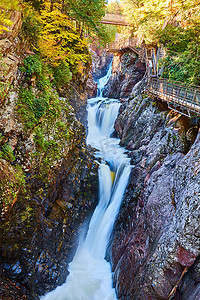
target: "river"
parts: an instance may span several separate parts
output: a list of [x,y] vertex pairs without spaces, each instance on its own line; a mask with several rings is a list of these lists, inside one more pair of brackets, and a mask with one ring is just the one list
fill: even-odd
[[105,259],[106,249],[116,216],[119,210],[123,196],[128,180],[131,168],[130,164],[130,160],[124,153],[124,149],[119,146],[119,139],[109,137],[114,130],[114,123],[117,116],[120,105],[119,101],[115,99],[107,99],[102,97],[102,90],[111,75],[112,69],[112,64],[110,64],[107,75],[100,79],[98,83],[98,97],[88,100],[88,128],[87,143],[96,149],[96,157],[99,164],[99,201],[91,219],[87,233],[85,237],[81,237],[78,248],[74,257],[68,268],[69,274],[65,283],[51,292],[42,297],[41,300],[117,300],[114,288],[112,286],[112,275],[110,265]]

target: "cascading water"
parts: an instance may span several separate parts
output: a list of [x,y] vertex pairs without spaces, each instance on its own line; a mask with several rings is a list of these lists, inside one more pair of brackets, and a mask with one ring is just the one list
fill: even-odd
[[111,64],[107,75],[99,80],[98,87],[101,96],[88,100],[88,130],[87,143],[97,149],[96,157],[101,158],[101,162],[99,168],[99,203],[95,210],[90,222],[88,231],[86,237],[79,242],[79,246],[73,259],[69,266],[69,273],[66,283],[41,298],[43,300],[115,300],[116,296],[115,291],[112,287],[112,275],[109,263],[104,259],[107,245],[117,213],[119,209],[121,202],[128,180],[130,172],[130,161],[124,153],[124,150],[118,145],[120,140],[109,137],[113,131],[114,122],[117,116],[120,104],[116,99],[108,99],[102,98],[102,89],[111,74],[112,66]]
[[111,63],[109,65],[107,74],[103,77],[99,79],[97,89],[97,97],[102,97],[103,89],[106,84],[108,81],[112,73],[112,60]]

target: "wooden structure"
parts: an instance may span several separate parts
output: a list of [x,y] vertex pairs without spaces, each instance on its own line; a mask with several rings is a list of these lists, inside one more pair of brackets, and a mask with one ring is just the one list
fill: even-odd
[[164,68],[164,66],[160,67],[159,65],[159,61],[165,56],[165,52],[162,46],[158,48],[156,52],[156,50],[155,48],[147,49],[146,47],[146,68],[148,72],[148,77],[153,76],[157,76],[157,77],[161,76]]
[[102,18],[101,23],[106,24],[114,25],[123,26],[129,26],[129,25],[125,20],[123,16],[124,15],[118,14],[106,13],[104,17]]
[[129,37],[131,38],[116,40],[115,42],[109,43],[106,46],[106,51],[112,53],[124,53],[130,51],[131,51],[137,54],[139,58],[140,61],[145,62],[146,53],[145,52],[145,47],[143,47],[139,45],[139,41],[138,39],[134,37]]
[[153,49],[149,49],[143,44],[141,44],[141,42],[138,38],[134,37],[131,37],[126,39],[126,38],[118,40],[115,41],[106,45],[106,51],[112,53],[124,53],[130,51],[131,51],[137,54],[138,58],[141,62],[146,63],[146,68],[148,71],[148,76],[150,76],[154,75],[159,76],[162,74],[163,68],[159,68],[158,61],[165,56],[165,52],[163,48],[163,47],[158,48],[157,52],[156,49],[152,48]]
[[172,82],[165,79],[161,79],[152,77],[148,77],[148,87],[147,89],[148,93],[151,97],[158,98],[168,103],[168,107],[176,111],[189,117],[193,114],[197,114],[200,115],[200,87],[194,86],[187,86],[181,83],[177,82]]
[[123,53],[131,51],[138,55],[138,58],[141,62],[146,63],[146,73],[148,80],[147,92],[151,97],[160,99],[163,101],[167,102],[169,108],[189,117],[195,114],[200,115],[200,87],[194,86],[188,86],[183,84],[179,82],[174,82],[159,78],[163,71],[164,67],[160,67],[158,63],[165,55],[165,50],[161,47],[157,49],[148,49],[145,45],[141,45],[138,39],[139,38],[131,37],[130,38],[117,40],[115,42],[107,44],[106,49],[107,52],[116,53]]

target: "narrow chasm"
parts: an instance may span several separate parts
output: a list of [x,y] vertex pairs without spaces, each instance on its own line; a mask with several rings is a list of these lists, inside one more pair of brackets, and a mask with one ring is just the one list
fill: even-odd
[[200,300],[200,294],[200,154],[199,107],[200,95],[199,84],[199,3],[190,0],[184,7],[181,1],[170,1],[169,5],[159,0],[155,16],[153,1],[94,1],[18,0],[12,1],[2,0],[0,22],[0,300],[157,300]]

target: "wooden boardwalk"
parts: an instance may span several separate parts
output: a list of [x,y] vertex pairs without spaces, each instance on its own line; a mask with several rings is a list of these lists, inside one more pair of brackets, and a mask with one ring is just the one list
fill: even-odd
[[114,25],[123,26],[129,26],[129,25],[125,20],[123,16],[124,15],[118,14],[106,13],[104,17],[102,18],[101,23],[106,24]]
[[148,84],[147,91],[149,95],[155,98],[159,98],[164,101],[168,103],[168,107],[180,113],[190,117],[195,114],[200,115],[200,87],[194,86],[188,86],[178,82],[171,82],[165,79],[162,79],[150,77],[148,79]]

